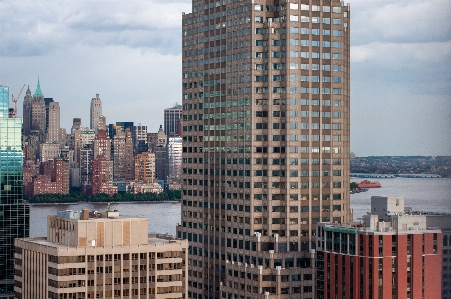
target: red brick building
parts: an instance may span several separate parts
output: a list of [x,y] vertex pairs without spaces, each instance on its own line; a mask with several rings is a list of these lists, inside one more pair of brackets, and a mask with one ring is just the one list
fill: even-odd
[[108,160],[103,156],[99,156],[91,163],[92,171],[92,195],[100,193],[104,193],[112,195],[118,192],[118,187],[112,184],[113,178],[113,162]]
[[63,158],[54,158],[54,160],[41,163],[39,175],[31,178],[31,173],[29,167],[24,167],[24,173],[26,173],[24,183],[24,189],[25,195],[31,197],[37,194],[69,194],[69,172],[70,168],[68,160]]
[[396,212],[392,216],[390,211],[386,209],[386,213],[392,221],[388,222],[379,215],[364,215],[365,224],[338,224],[318,223],[317,228],[317,258],[316,262],[317,278],[317,298],[375,299],[380,298],[412,299],[419,298],[432,299],[441,298],[441,270],[442,234],[440,230],[426,227],[426,217],[421,215],[413,215]]

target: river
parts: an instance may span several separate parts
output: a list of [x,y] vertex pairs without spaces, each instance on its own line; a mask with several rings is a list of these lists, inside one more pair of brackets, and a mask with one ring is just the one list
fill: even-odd
[[[436,179],[408,178],[393,178],[389,179],[377,179],[381,184],[382,188],[369,189],[369,191],[356,194],[351,194],[351,202],[354,212],[354,220],[370,211],[370,198],[375,195],[384,196],[403,196],[405,199],[405,205],[413,207],[414,210],[421,211],[451,213],[451,179],[445,178]],[[121,215],[144,217],[149,219],[149,233],[175,234],[176,224],[181,222],[181,206],[179,202],[153,202],[151,203],[112,203],[111,207],[120,211]],[[104,211],[108,208],[106,203],[99,203],[93,204],[84,203],[80,204],[59,204],[31,205],[30,212],[30,237],[46,236],[46,216],[54,214],[59,210],[74,210],[79,211],[85,207],[91,210]],[[351,181],[359,181],[363,179],[351,179]]]

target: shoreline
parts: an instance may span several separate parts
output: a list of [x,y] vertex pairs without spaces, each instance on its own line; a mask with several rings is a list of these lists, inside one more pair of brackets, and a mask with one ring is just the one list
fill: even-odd
[[79,202],[75,202],[61,203],[62,202],[56,203],[31,203],[27,201],[24,200],[24,203],[27,204],[35,206],[40,206],[40,205],[44,206],[49,205],[70,205],[91,204],[106,204],[104,205],[112,204],[110,205],[117,204],[139,204],[158,203],[179,203],[182,201],[180,200],[174,200],[154,201],[134,201],[114,202],[82,202],[84,201]]

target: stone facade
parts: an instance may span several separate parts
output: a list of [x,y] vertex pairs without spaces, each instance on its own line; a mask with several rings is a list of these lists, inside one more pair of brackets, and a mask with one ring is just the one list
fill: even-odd
[[56,216],[48,216],[47,237],[36,238],[16,239],[15,268],[15,298],[31,299],[38,298],[58,299],[63,298],[140,298],[187,298],[187,241],[160,236],[148,236],[148,218],[122,217],[116,210],[103,213],[91,213],[84,209],[83,212],[63,211]]

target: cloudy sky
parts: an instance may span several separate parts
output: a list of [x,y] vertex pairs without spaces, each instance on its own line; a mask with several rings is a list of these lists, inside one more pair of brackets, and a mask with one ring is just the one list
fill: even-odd
[[[148,132],[156,131],[163,122],[163,109],[181,101],[181,12],[190,12],[190,0],[105,1],[0,0],[0,84],[10,86],[10,92],[16,95],[24,83],[34,92],[39,75],[43,94],[61,103],[61,126],[70,128],[73,117],[81,117],[83,125],[89,126],[89,107],[91,98],[99,93],[103,104],[103,112],[109,124],[118,121],[132,121],[148,126]],[[451,155],[451,5],[449,0],[351,0],[351,150],[359,156],[378,155]],[[22,109],[23,93],[19,105],[19,115]]]

